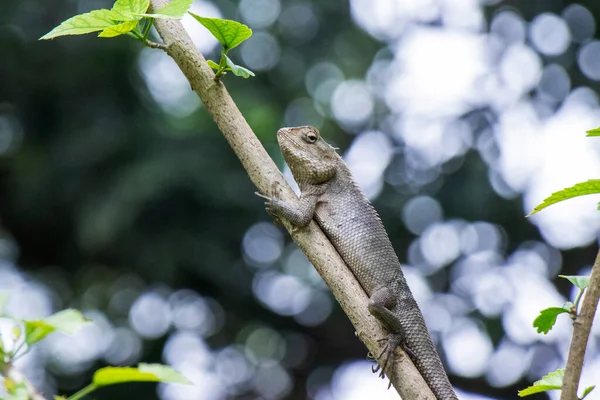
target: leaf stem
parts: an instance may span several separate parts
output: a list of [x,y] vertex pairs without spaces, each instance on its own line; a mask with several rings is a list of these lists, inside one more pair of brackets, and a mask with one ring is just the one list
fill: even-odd
[[97,389],[97,386],[93,383],[91,383],[91,384],[85,387],[68,398],[67,400],[78,400],[83,398],[83,397]]
[[215,80],[219,80],[221,76],[225,75],[224,74],[227,69],[226,54],[228,50],[224,47],[221,52],[221,56],[219,64],[219,69],[216,71],[215,76]]
[[572,316],[573,320],[576,317],[579,309],[579,304],[582,297],[585,291],[585,287],[584,289],[580,289],[578,294],[575,300],[573,308],[575,312],[574,313]]
[[143,34],[143,41],[146,42],[149,40],[147,39],[152,26],[154,22],[154,19],[150,18],[146,26],[145,27]]
[[28,347],[22,354],[18,354],[18,352],[22,349],[25,344],[26,346],[26,342],[24,339],[23,342],[21,342],[17,348],[12,351],[10,357],[10,361],[13,362],[22,356],[28,353],[29,349]]
[[154,42],[146,39],[145,36],[147,36],[147,32],[144,32],[144,36],[138,32],[134,30],[134,31],[127,32],[127,36],[128,35],[142,42],[146,46],[151,48],[160,49],[164,51],[167,51],[168,47],[166,45]]

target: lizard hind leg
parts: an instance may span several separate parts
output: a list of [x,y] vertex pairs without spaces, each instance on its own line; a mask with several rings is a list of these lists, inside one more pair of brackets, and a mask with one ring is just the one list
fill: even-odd
[[380,371],[379,376],[383,379],[388,365],[393,358],[394,352],[399,345],[408,353],[409,357],[413,358],[413,354],[406,344],[404,331],[397,315],[390,310],[396,306],[397,302],[395,297],[390,289],[384,286],[374,290],[369,300],[368,306],[370,313],[376,317],[389,331],[388,337],[380,340],[386,342],[381,353],[377,358],[379,366],[371,368],[374,373]]

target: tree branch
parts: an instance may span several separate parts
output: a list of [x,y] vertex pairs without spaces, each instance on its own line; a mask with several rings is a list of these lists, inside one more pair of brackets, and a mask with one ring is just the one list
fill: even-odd
[[[282,199],[290,201],[295,195],[270,157],[246,121],[223,85],[221,81],[215,81],[213,72],[178,20],[159,19],[155,21],[155,26],[160,36],[167,47],[167,54],[172,57],[189,81],[193,90],[197,93],[241,162],[252,181],[261,193],[268,193],[274,182],[279,183],[282,190]],[[348,316],[362,340],[373,355],[380,355],[383,347],[376,341],[388,336],[380,324],[367,310],[367,297],[363,290],[332,245],[314,221],[307,228],[293,231],[290,225],[285,225],[292,238],[299,246],[329,287],[344,311]],[[390,377],[392,383],[402,398],[414,400],[436,400],[429,388],[408,357],[399,348],[396,353],[395,362],[389,364],[393,372]],[[155,10],[167,5],[167,0],[151,0],[151,7]]]
[[580,379],[587,345],[592,324],[596,311],[600,295],[600,250],[593,265],[590,280],[582,304],[581,310],[573,322],[573,334],[570,346],[563,382],[561,396],[561,400],[578,400],[577,392]]

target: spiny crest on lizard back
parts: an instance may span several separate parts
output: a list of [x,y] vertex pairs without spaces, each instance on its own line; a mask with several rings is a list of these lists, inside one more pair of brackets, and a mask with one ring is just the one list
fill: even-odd
[[310,184],[314,185],[323,183],[328,181],[334,177],[341,162],[341,159],[333,147],[328,144],[322,139],[318,130],[310,125],[290,128],[281,128],[277,133],[278,140],[283,156],[299,186],[306,184]]

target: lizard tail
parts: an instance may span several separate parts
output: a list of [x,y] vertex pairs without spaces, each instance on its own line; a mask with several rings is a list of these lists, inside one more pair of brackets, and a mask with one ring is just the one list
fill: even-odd
[[[423,321],[422,325],[418,324],[413,325],[414,329],[408,332],[405,339],[406,345],[410,350],[410,355],[413,362],[420,373],[423,377],[438,400],[459,400],[445,372],[443,365]],[[422,319],[420,315],[416,318]],[[425,328],[425,332],[421,331]]]

